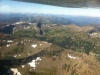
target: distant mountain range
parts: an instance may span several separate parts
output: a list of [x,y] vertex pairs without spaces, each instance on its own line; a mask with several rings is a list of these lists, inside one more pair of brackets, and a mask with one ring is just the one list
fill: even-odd
[[100,25],[100,17],[95,17],[83,16],[67,16],[68,19],[72,21],[72,23],[76,24],[77,25],[91,25],[95,24],[96,25]]
[[96,17],[82,16],[78,16],[64,15],[57,15],[43,14],[21,14],[17,13],[17,14],[14,13],[10,14],[12,13],[8,14],[2,14],[4,13],[0,14],[0,24],[6,22],[12,22],[25,21],[29,21],[35,23],[39,20],[40,20],[45,24],[46,23],[50,24],[50,23],[54,24],[65,25],[73,24],[81,26],[84,25],[100,25],[100,17]]

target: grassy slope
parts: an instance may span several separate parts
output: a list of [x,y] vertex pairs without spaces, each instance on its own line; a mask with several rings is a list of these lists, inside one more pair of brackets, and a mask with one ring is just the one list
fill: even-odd
[[[80,31],[77,31],[77,29],[72,29],[64,26],[54,26],[50,27],[47,26],[43,27],[43,29],[44,33],[46,34],[42,36],[44,37],[39,37],[35,36],[35,40],[33,37],[32,39],[31,30],[29,36],[28,34],[28,33],[24,36],[28,35],[27,37],[20,36],[22,34],[24,33],[25,35],[24,31],[20,34],[18,32],[16,36],[19,36],[22,38],[18,40],[17,41],[18,42],[22,41],[27,44],[24,45],[24,50],[22,52],[18,51],[17,53],[13,53],[14,48],[17,46],[16,44],[14,45],[10,47],[4,47],[0,48],[0,50],[9,56],[9,55],[13,56],[17,54],[18,56],[19,54],[22,55],[15,58],[22,58],[28,56],[28,52],[32,53],[30,54],[32,55],[39,52],[43,50],[47,50],[48,51],[46,55],[43,58],[42,56],[42,60],[39,65],[38,64],[36,70],[31,70],[33,71],[29,72],[30,67],[26,63],[26,67],[23,69],[20,65],[18,68],[22,75],[99,75],[100,73],[100,65],[99,67],[100,62],[98,62],[95,58],[95,56],[90,55],[86,55],[86,54],[82,52],[85,50],[81,51],[80,42],[81,41],[83,41],[82,44],[83,42],[82,46],[86,47],[86,48],[86,50],[88,46],[90,46],[91,43],[96,43],[96,46],[99,46],[99,39],[91,38],[89,40],[86,34],[86,30],[85,32],[83,32],[84,30],[81,31],[81,30],[82,29],[78,27],[80,30]],[[79,58],[80,59],[70,59],[68,56],[68,54],[70,54]],[[33,44],[37,44],[37,46],[36,48],[32,48],[31,45]],[[31,43],[30,41],[23,41],[26,39],[29,40],[31,40]],[[75,49],[74,49],[71,47],[75,45]],[[41,46],[40,47],[40,42],[43,45]],[[20,50],[20,47],[23,45],[20,45],[19,48]],[[44,42],[47,41],[49,42],[47,43]],[[87,44],[86,46],[83,44]],[[9,54],[9,52],[11,53],[13,54]],[[91,50],[93,51],[97,50],[95,49],[96,50]],[[70,50],[71,48],[73,50]],[[53,43],[55,44],[50,44]],[[74,50],[76,51],[71,51]],[[77,51],[79,52],[74,52]],[[82,53],[77,53],[80,52]],[[67,48],[66,46],[67,44]],[[70,49],[68,49],[69,47]],[[34,38],[34,35],[33,36]],[[16,43],[16,40],[15,42]],[[84,42],[85,41],[87,42]],[[76,44],[73,44],[74,43]],[[87,43],[90,43],[88,44]],[[99,48],[98,49],[99,51]],[[2,50],[3,48],[3,51]]]

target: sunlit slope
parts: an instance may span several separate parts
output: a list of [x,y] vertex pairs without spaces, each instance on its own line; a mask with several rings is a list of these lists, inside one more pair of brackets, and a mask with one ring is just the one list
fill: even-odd
[[[100,61],[100,52],[99,54],[100,48],[100,40],[99,31],[95,32],[89,33],[91,30],[95,30],[95,27],[93,26],[84,26],[82,27],[74,25],[61,25],[53,24],[43,25],[41,28],[43,32],[43,36],[39,34],[39,30],[36,26],[36,24],[24,28],[23,26],[20,28],[21,25],[17,25],[15,30],[13,34],[11,35],[0,34],[1,35],[0,38],[2,38],[0,46],[0,59],[22,59],[22,57],[24,61],[22,61],[20,65],[14,68],[17,69],[21,74],[22,75],[99,75],[100,73],[100,65],[99,67]],[[35,56],[33,55],[37,55],[31,60],[25,58],[33,56]],[[98,34],[93,35],[91,34],[96,33]],[[19,64],[17,63],[15,62],[15,64]],[[40,52],[43,51],[42,53]],[[26,62],[27,61],[29,62]],[[24,63],[25,62],[27,63]]]

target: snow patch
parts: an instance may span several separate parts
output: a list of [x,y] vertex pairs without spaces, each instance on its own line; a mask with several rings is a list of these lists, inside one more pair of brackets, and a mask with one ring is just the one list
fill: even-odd
[[37,46],[37,44],[30,45],[34,48],[38,47]]
[[6,47],[9,47],[10,45],[11,44],[7,44]]
[[30,55],[30,53],[27,54]]
[[46,41],[45,43],[47,43]]
[[21,24],[25,22],[23,22],[17,22],[14,24]]
[[11,40],[6,41],[12,43],[14,41]]
[[90,34],[89,32],[88,35],[93,36],[97,35],[97,33],[95,32]]
[[39,57],[37,57],[36,61],[41,61],[41,58]]
[[71,58],[76,59],[78,57],[71,56],[73,55],[68,54],[68,57]]
[[17,57],[17,55],[13,56],[16,57]]
[[42,46],[42,44],[39,45]]
[[14,75],[21,75],[21,74],[18,70],[17,68],[11,68],[10,70],[14,72]]
[[19,72],[17,72],[17,75],[21,75],[21,73]]
[[21,65],[23,69],[25,66],[25,65]]
[[35,61],[36,60],[32,60],[32,62],[28,63],[29,65],[35,69],[36,66]]
[[[36,62],[38,61],[41,61],[41,59],[42,58],[38,57],[34,60],[31,61],[33,62],[30,62],[27,64],[31,66],[29,67],[33,67],[35,70],[36,66]],[[39,64],[39,63],[38,62],[38,64]]]

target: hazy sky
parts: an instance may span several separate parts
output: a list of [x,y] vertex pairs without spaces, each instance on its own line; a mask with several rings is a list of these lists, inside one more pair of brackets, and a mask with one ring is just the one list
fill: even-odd
[[9,12],[18,13],[16,12],[23,13],[36,13],[51,14],[56,14],[71,15],[76,15],[87,16],[100,17],[100,9],[98,8],[71,8],[65,7],[67,8],[54,6],[39,4],[33,3],[21,2],[6,0],[0,0],[0,14],[2,12],[6,12],[11,13]]

